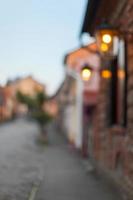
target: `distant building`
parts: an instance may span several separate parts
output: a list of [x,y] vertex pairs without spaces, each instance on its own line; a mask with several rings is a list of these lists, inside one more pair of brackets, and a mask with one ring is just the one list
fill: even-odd
[[16,98],[16,95],[18,91],[25,95],[29,95],[29,96],[33,97],[39,92],[44,92],[45,94],[46,90],[45,85],[40,83],[33,78],[32,76],[28,76],[28,77],[16,79],[11,81],[8,81],[6,88],[10,93],[10,97],[12,101],[13,100],[14,109],[12,110],[14,110],[14,114],[17,113],[15,114],[19,113],[19,114],[23,113],[27,113],[28,109],[26,105],[19,103]]
[[4,115],[6,102],[5,95],[5,93],[3,87],[0,87],[0,121],[3,121],[5,117]]
[[10,95],[10,91],[8,90],[6,90],[8,89],[4,87],[0,87],[0,121],[4,121],[11,118],[13,113],[13,102]]
[[47,99],[46,103],[45,101],[43,108],[44,106],[44,111],[45,111],[50,114],[50,116],[54,117],[55,118],[57,116],[58,112],[58,107],[57,102],[54,96],[52,97]]
[[31,76],[28,76],[24,78],[21,78],[8,82],[7,86],[9,87],[12,92],[12,94],[16,94],[17,91],[19,91],[24,94],[26,95],[33,96],[38,92],[46,92],[45,89],[46,89],[44,84],[42,84],[37,81]]
[[77,126],[76,128],[77,123],[76,118],[76,110],[77,106],[76,101],[76,92],[75,88],[76,86],[75,81],[73,78],[66,74],[66,76],[63,82],[58,90],[54,96],[54,98],[57,104],[57,114],[55,119],[56,121],[57,128],[65,135],[69,142],[69,143],[74,144],[75,142],[75,137]]

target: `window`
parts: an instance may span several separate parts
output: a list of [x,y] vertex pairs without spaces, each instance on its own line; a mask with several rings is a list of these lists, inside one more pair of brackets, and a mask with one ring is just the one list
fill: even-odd
[[127,72],[126,59],[126,55],[125,42],[122,40],[121,39],[119,46],[119,52],[117,57],[110,62],[110,68],[112,75],[110,82],[109,98],[109,108],[110,106],[109,113],[110,118],[109,123],[111,125],[120,125],[125,127],[127,122],[126,123],[127,105]]
[[127,121],[126,123],[127,116],[126,118],[127,112],[127,66],[126,49],[126,45],[124,41],[122,39],[120,42],[118,58],[118,70],[117,74],[118,78],[117,101],[117,116],[118,124],[123,125],[121,126],[126,126]]

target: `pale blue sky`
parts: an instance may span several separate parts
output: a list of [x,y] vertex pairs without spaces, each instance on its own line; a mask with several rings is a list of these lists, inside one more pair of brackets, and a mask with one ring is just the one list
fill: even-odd
[[78,47],[79,43],[79,35],[84,14],[86,4],[86,0],[0,0],[0,83],[3,84],[9,78],[13,78],[17,76],[33,75],[36,79],[46,84],[49,91],[49,93],[54,93],[62,81],[64,76],[63,61],[63,56],[67,53],[72,49]]

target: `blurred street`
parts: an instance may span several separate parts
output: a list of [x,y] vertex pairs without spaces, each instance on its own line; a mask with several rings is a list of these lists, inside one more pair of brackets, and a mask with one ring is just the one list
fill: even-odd
[[12,122],[5,124],[0,127],[0,196],[0,200],[21,200],[32,199],[41,200],[82,200],[80,199],[87,200],[89,199],[94,200],[119,200],[119,198],[115,192],[105,183],[91,171],[90,172],[86,172],[84,165],[81,159],[67,143],[64,138],[60,133],[57,134],[53,127],[49,127],[49,141],[48,145],[43,145],[38,142],[38,130],[35,124],[27,121],[23,119],[19,119]]
[[44,151],[43,147],[37,145],[36,143],[38,131],[37,127],[32,123],[26,122],[27,121],[20,119],[22,120],[17,120],[8,124],[0,126],[0,173],[0,200],[8,200],[6,199],[15,200],[28,199],[28,196],[34,184],[38,184],[43,175],[44,169],[43,156],[44,158]]
[[91,0],[55,1],[51,0],[39,1],[30,1],[6,0],[1,2],[0,23],[0,65],[1,69],[0,74],[0,200],[133,200],[133,0]]

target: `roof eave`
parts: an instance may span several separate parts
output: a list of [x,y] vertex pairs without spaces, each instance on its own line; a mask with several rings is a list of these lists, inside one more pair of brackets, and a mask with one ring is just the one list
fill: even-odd
[[90,33],[91,36],[93,36],[94,30],[93,31],[93,26],[96,15],[99,5],[101,1],[102,0],[88,0],[88,2],[86,10],[84,19],[83,24],[80,35],[82,35],[84,33]]

